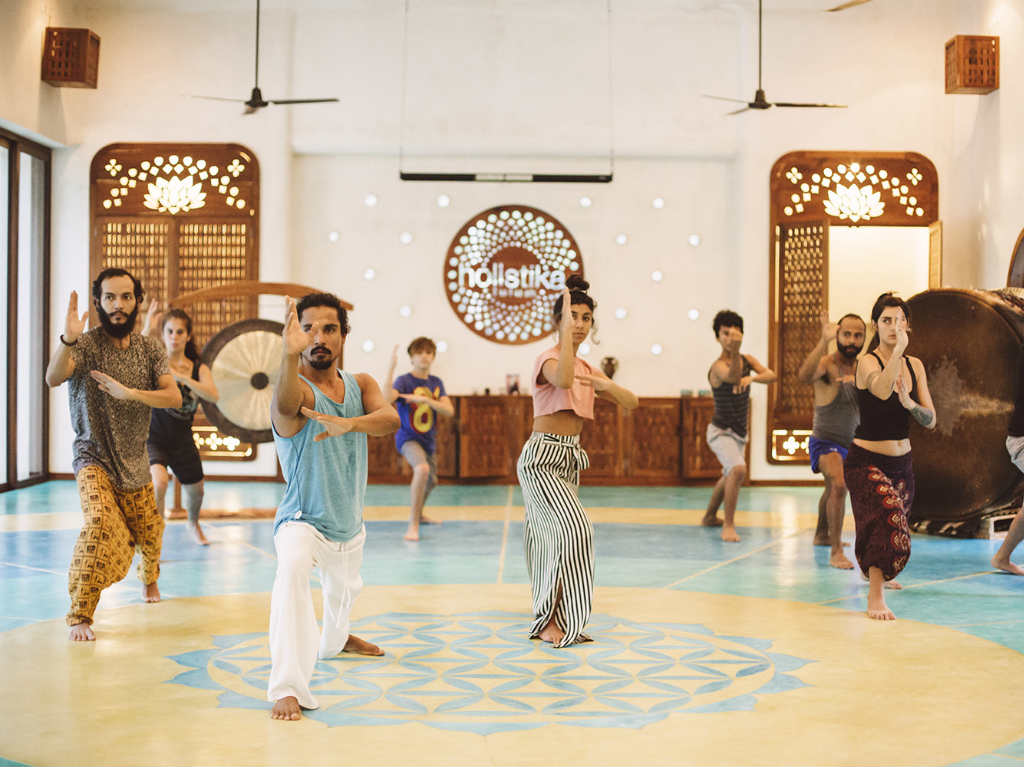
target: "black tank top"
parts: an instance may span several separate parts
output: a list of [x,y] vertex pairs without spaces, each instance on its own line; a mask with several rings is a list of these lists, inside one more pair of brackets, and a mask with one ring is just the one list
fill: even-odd
[[[894,390],[890,396],[884,400],[878,398],[867,389],[857,388],[857,396],[860,413],[860,423],[854,435],[855,438],[871,441],[900,440],[908,438],[910,416],[909,412],[899,401],[899,394]],[[910,396],[916,400],[917,394],[917,381],[913,367],[905,357],[904,362],[909,370],[912,384]],[[871,352],[881,367],[885,368],[881,359],[875,352]]]
[[[733,392],[734,383],[724,382],[717,387],[712,388],[714,404],[714,413],[711,423],[719,428],[730,428],[740,437],[746,437],[750,391],[749,387],[738,393]],[[744,355],[742,359],[741,377],[746,377],[751,373],[752,367]]]
[[[199,398],[189,387],[179,383],[178,387],[182,397],[182,406],[178,408],[152,408],[151,417],[149,439],[155,443],[167,445],[177,445],[183,441],[191,443],[192,435],[191,429],[195,414],[199,405]],[[191,377],[195,380],[199,379],[200,360],[194,360]]]

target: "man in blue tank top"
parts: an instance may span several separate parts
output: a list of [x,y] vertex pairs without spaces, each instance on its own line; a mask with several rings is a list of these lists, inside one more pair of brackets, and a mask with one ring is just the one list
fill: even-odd
[[[353,375],[337,368],[349,327],[346,310],[332,294],[309,294],[297,304],[290,299],[283,335],[283,361],[271,408],[275,445],[287,487],[273,524],[278,565],[272,594],[269,635],[271,666],[268,693],[274,719],[300,720],[301,710],[319,707],[309,688],[317,658],[330,658],[344,651],[376,656],[384,654],[378,647],[349,633],[351,607],[362,586],[360,570],[365,533],[362,512],[367,474],[366,435],[385,436],[399,428],[399,416],[387,402],[375,380],[365,372]],[[323,628],[317,627],[310,580],[314,565],[320,570],[323,600]]]
[[[857,360],[865,342],[866,324],[857,314],[846,314],[835,324],[823,313],[821,338],[802,363],[797,376],[801,383],[812,384],[815,409],[812,434],[809,444],[812,471],[824,475],[825,487],[819,502],[819,513],[814,545],[831,545],[829,565],[840,569],[853,569],[853,565],[843,552],[842,531],[847,493],[843,465],[859,421],[855,384]],[[832,340],[836,342],[836,351],[827,353]]]

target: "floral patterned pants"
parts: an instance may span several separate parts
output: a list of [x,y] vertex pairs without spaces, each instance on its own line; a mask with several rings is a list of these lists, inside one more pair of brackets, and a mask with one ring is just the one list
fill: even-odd
[[867,576],[870,567],[879,567],[886,582],[896,577],[909,561],[911,543],[908,519],[913,501],[915,488],[911,452],[901,456],[888,456],[872,452],[852,444],[844,465],[845,480],[850,494],[856,528],[855,554],[862,572]]

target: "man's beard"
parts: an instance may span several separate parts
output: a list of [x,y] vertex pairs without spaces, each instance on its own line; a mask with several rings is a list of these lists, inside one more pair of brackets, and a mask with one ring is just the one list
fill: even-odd
[[[312,368],[318,370],[325,370],[330,368],[334,363],[334,358],[330,354],[329,350],[323,347],[317,347],[310,352],[309,363]],[[315,357],[314,353],[318,351],[323,351],[327,352],[327,355],[322,357]]]
[[111,321],[110,316],[101,306],[97,306],[97,310],[103,329],[107,334],[116,339],[120,339],[124,338],[130,334],[134,328],[139,309],[137,302],[136,307],[127,317],[127,321],[122,324],[115,324]]
[[837,348],[840,354],[848,360],[855,360],[863,348],[863,345],[841,345],[837,344]]

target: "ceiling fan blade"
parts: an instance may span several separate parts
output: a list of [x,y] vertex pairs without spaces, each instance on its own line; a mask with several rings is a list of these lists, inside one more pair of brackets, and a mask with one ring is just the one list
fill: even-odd
[[780,102],[772,102],[772,106],[787,108],[847,108],[847,105],[815,103],[802,103]]
[[834,7],[825,10],[828,12],[836,12],[841,11],[864,4],[872,0],[849,0]]
[[198,95],[193,94],[192,97],[197,99],[212,100],[232,102],[239,103],[245,103],[246,99],[241,99],[221,97]]
[[739,114],[743,112],[750,111],[750,107],[745,107],[726,113],[726,116],[729,116]]
[[339,98],[320,98],[318,99],[295,99],[273,100],[268,100],[270,104],[277,104],[281,105],[296,104],[321,103],[338,102]]
[[745,104],[749,102],[745,99],[740,99],[727,97],[723,97],[707,94],[702,94],[703,97],[708,98],[719,100]]

